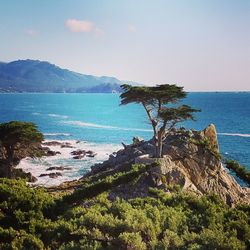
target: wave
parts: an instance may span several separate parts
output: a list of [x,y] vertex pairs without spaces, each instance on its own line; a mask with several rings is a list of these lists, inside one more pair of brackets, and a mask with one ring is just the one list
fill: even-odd
[[42,133],[46,136],[69,136],[72,134],[66,133]]
[[112,126],[106,125],[102,125],[91,123],[84,122],[78,121],[64,121],[63,123],[75,125],[83,127],[88,127],[99,128],[110,129],[114,129],[117,128]]
[[65,115],[53,114],[48,114],[48,116],[53,117],[61,118],[66,119],[69,117]]
[[233,136],[246,137],[250,137],[250,134],[246,134],[236,133],[218,133],[218,135]]
[[133,128],[125,128],[113,126],[107,125],[103,125],[92,123],[85,122],[79,121],[63,121],[63,123],[68,124],[74,125],[82,127],[96,128],[103,129],[117,130],[132,131],[140,131],[147,132],[151,132],[153,131],[149,129]]
[[[153,131],[149,129],[133,128],[127,128],[112,126],[108,125],[104,125],[93,123],[84,122],[80,121],[63,121],[63,123],[68,124],[74,125],[82,127],[87,127],[91,128],[104,129],[116,130],[131,131],[138,131],[147,132],[151,132]],[[232,133],[218,133],[218,135],[231,136],[248,137],[250,137],[250,134]]]
[[[110,154],[119,150],[123,147],[118,144],[99,144],[91,142],[71,140],[55,140],[61,143],[69,143],[74,148],[61,147],[60,145],[54,146],[49,146],[50,149],[54,151],[58,151],[61,153],[54,156],[44,156],[40,158],[30,158],[28,157],[21,160],[17,167],[22,169],[26,172],[30,172],[38,179],[33,185],[42,186],[52,186],[61,184],[62,182],[75,180],[80,178],[85,173],[90,170],[90,167],[97,163],[100,163],[108,159]],[[78,160],[73,158],[71,152],[77,150],[84,150],[86,151],[90,150],[98,154],[94,157],[87,157],[83,159]],[[41,174],[54,172],[56,171],[46,171],[50,167],[65,167],[70,169],[62,171],[58,170],[62,175],[57,178],[53,179],[49,178],[49,176],[40,177]],[[45,142],[49,142],[53,140],[45,140]]]
[[[69,117],[65,115],[61,115],[52,113],[53,114],[47,114],[48,115],[46,116],[59,118],[66,119]],[[33,112],[32,115],[37,115],[35,116],[42,115],[46,115],[46,114],[42,114],[38,112]]]

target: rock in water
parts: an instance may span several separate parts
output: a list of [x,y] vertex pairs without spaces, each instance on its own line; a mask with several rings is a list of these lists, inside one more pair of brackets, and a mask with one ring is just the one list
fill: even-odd
[[47,142],[43,142],[43,145],[48,146],[60,146],[63,144],[61,142],[55,141],[49,141]]
[[95,157],[96,155],[96,153],[90,150],[87,151],[83,150],[79,150],[81,149],[74,151],[71,152],[71,155],[75,156],[72,158],[77,159],[81,159],[85,157],[85,156],[88,157]]
[[73,169],[70,167],[58,166],[60,167],[54,166],[56,167],[50,167],[45,170],[47,171],[58,170],[59,171],[69,170]]
[[49,176],[51,178],[56,178],[60,176],[61,176],[63,175],[59,172],[55,172],[51,173],[42,174],[38,177],[42,177]]

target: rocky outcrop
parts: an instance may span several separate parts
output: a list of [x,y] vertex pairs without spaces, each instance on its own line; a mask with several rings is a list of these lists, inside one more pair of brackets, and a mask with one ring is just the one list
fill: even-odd
[[110,155],[109,159],[103,163],[93,166],[91,171],[87,176],[100,176],[113,174],[130,168],[131,164],[135,163],[142,164],[151,164],[157,161],[158,165],[150,169],[146,175],[142,176],[132,188],[124,185],[111,192],[111,196],[117,194],[125,198],[131,198],[137,193],[145,197],[149,186],[163,188],[168,191],[174,186],[178,185],[181,189],[189,191],[198,195],[214,193],[220,196],[228,205],[233,206],[240,203],[246,203],[250,204],[250,189],[241,187],[223,166],[220,158],[216,130],[214,125],[209,125],[204,131],[194,131],[182,129],[176,130],[172,130],[168,135],[164,141],[163,150],[164,157],[159,159],[153,158],[154,152],[154,145],[153,140],[140,142],[135,145],[130,145],[114,154]]
[[216,129],[214,125],[215,124],[211,124],[201,132],[201,135],[208,139],[211,146],[215,151],[219,152],[219,149],[218,142]]
[[47,171],[51,171],[55,170],[60,171],[70,170],[73,168],[69,167],[60,166],[58,167],[50,167],[45,170]]
[[42,147],[44,157],[45,156],[54,156],[58,154],[62,154],[58,151],[54,151],[52,150],[48,147]]
[[55,141],[46,141],[48,142],[43,142],[43,145],[48,146],[60,146],[63,144],[61,142]]
[[49,176],[51,178],[56,178],[60,176],[61,176],[63,175],[59,172],[55,172],[51,173],[42,174],[38,177],[42,177]]
[[70,144],[72,143],[66,142],[50,141],[46,141],[48,142],[43,142],[44,147],[45,146],[50,146],[48,147],[53,146],[60,146],[62,148],[75,148]]
[[87,150],[79,150],[81,149],[73,151],[72,150],[71,155],[73,155],[73,158],[76,159],[81,159],[85,157],[95,157],[96,155],[96,153],[90,150],[86,151]]

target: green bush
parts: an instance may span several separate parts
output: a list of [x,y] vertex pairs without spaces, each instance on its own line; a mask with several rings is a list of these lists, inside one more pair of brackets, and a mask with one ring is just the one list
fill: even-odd
[[128,183],[131,182],[137,178],[150,168],[153,166],[151,165],[144,165],[134,164],[136,165],[132,165],[132,167],[130,171],[126,172],[121,172],[117,173],[112,176],[110,175],[93,183],[89,183],[85,184],[82,188],[80,188],[73,193],[64,197],[64,202],[69,203],[73,203],[81,201],[81,200],[90,198],[94,197],[119,185],[124,183]]
[[[78,249],[199,249],[250,249],[250,207],[245,205],[234,208],[230,208],[214,195],[199,197],[184,192],[166,193],[162,190],[150,189],[150,197],[130,199],[126,201],[120,198],[110,202],[108,191],[97,189],[101,194],[87,198],[81,195],[79,202],[74,195],[74,203],[66,203],[54,198],[43,189],[34,189],[27,187],[24,181],[0,179],[0,249]],[[105,178],[101,181],[114,185],[123,181],[132,179],[140,173],[144,167],[136,166],[128,172],[115,175],[111,178]],[[61,204],[65,204],[63,208],[57,209]],[[88,182],[86,188],[92,185]],[[93,183],[93,188],[97,183]]]
[[249,185],[250,185],[250,173],[246,168],[246,167],[240,165],[237,161],[231,160],[226,160],[225,163],[227,168],[233,171],[238,177],[244,181]]

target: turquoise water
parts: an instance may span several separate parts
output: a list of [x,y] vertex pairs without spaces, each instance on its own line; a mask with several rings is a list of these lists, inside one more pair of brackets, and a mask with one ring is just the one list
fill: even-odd
[[[140,105],[133,104],[125,106],[119,106],[120,102],[119,95],[115,94],[23,94],[0,94],[0,122],[6,122],[12,120],[22,120],[35,122],[48,139],[73,140],[82,140],[90,143],[119,145],[121,141],[127,143],[131,142],[132,136],[138,136],[148,139],[152,137],[151,127],[149,125],[144,111]],[[200,130],[205,128],[208,124],[213,123],[216,125],[221,153],[240,162],[250,168],[250,93],[190,93],[184,102],[203,111],[196,115],[197,122],[185,122],[185,127]]]

